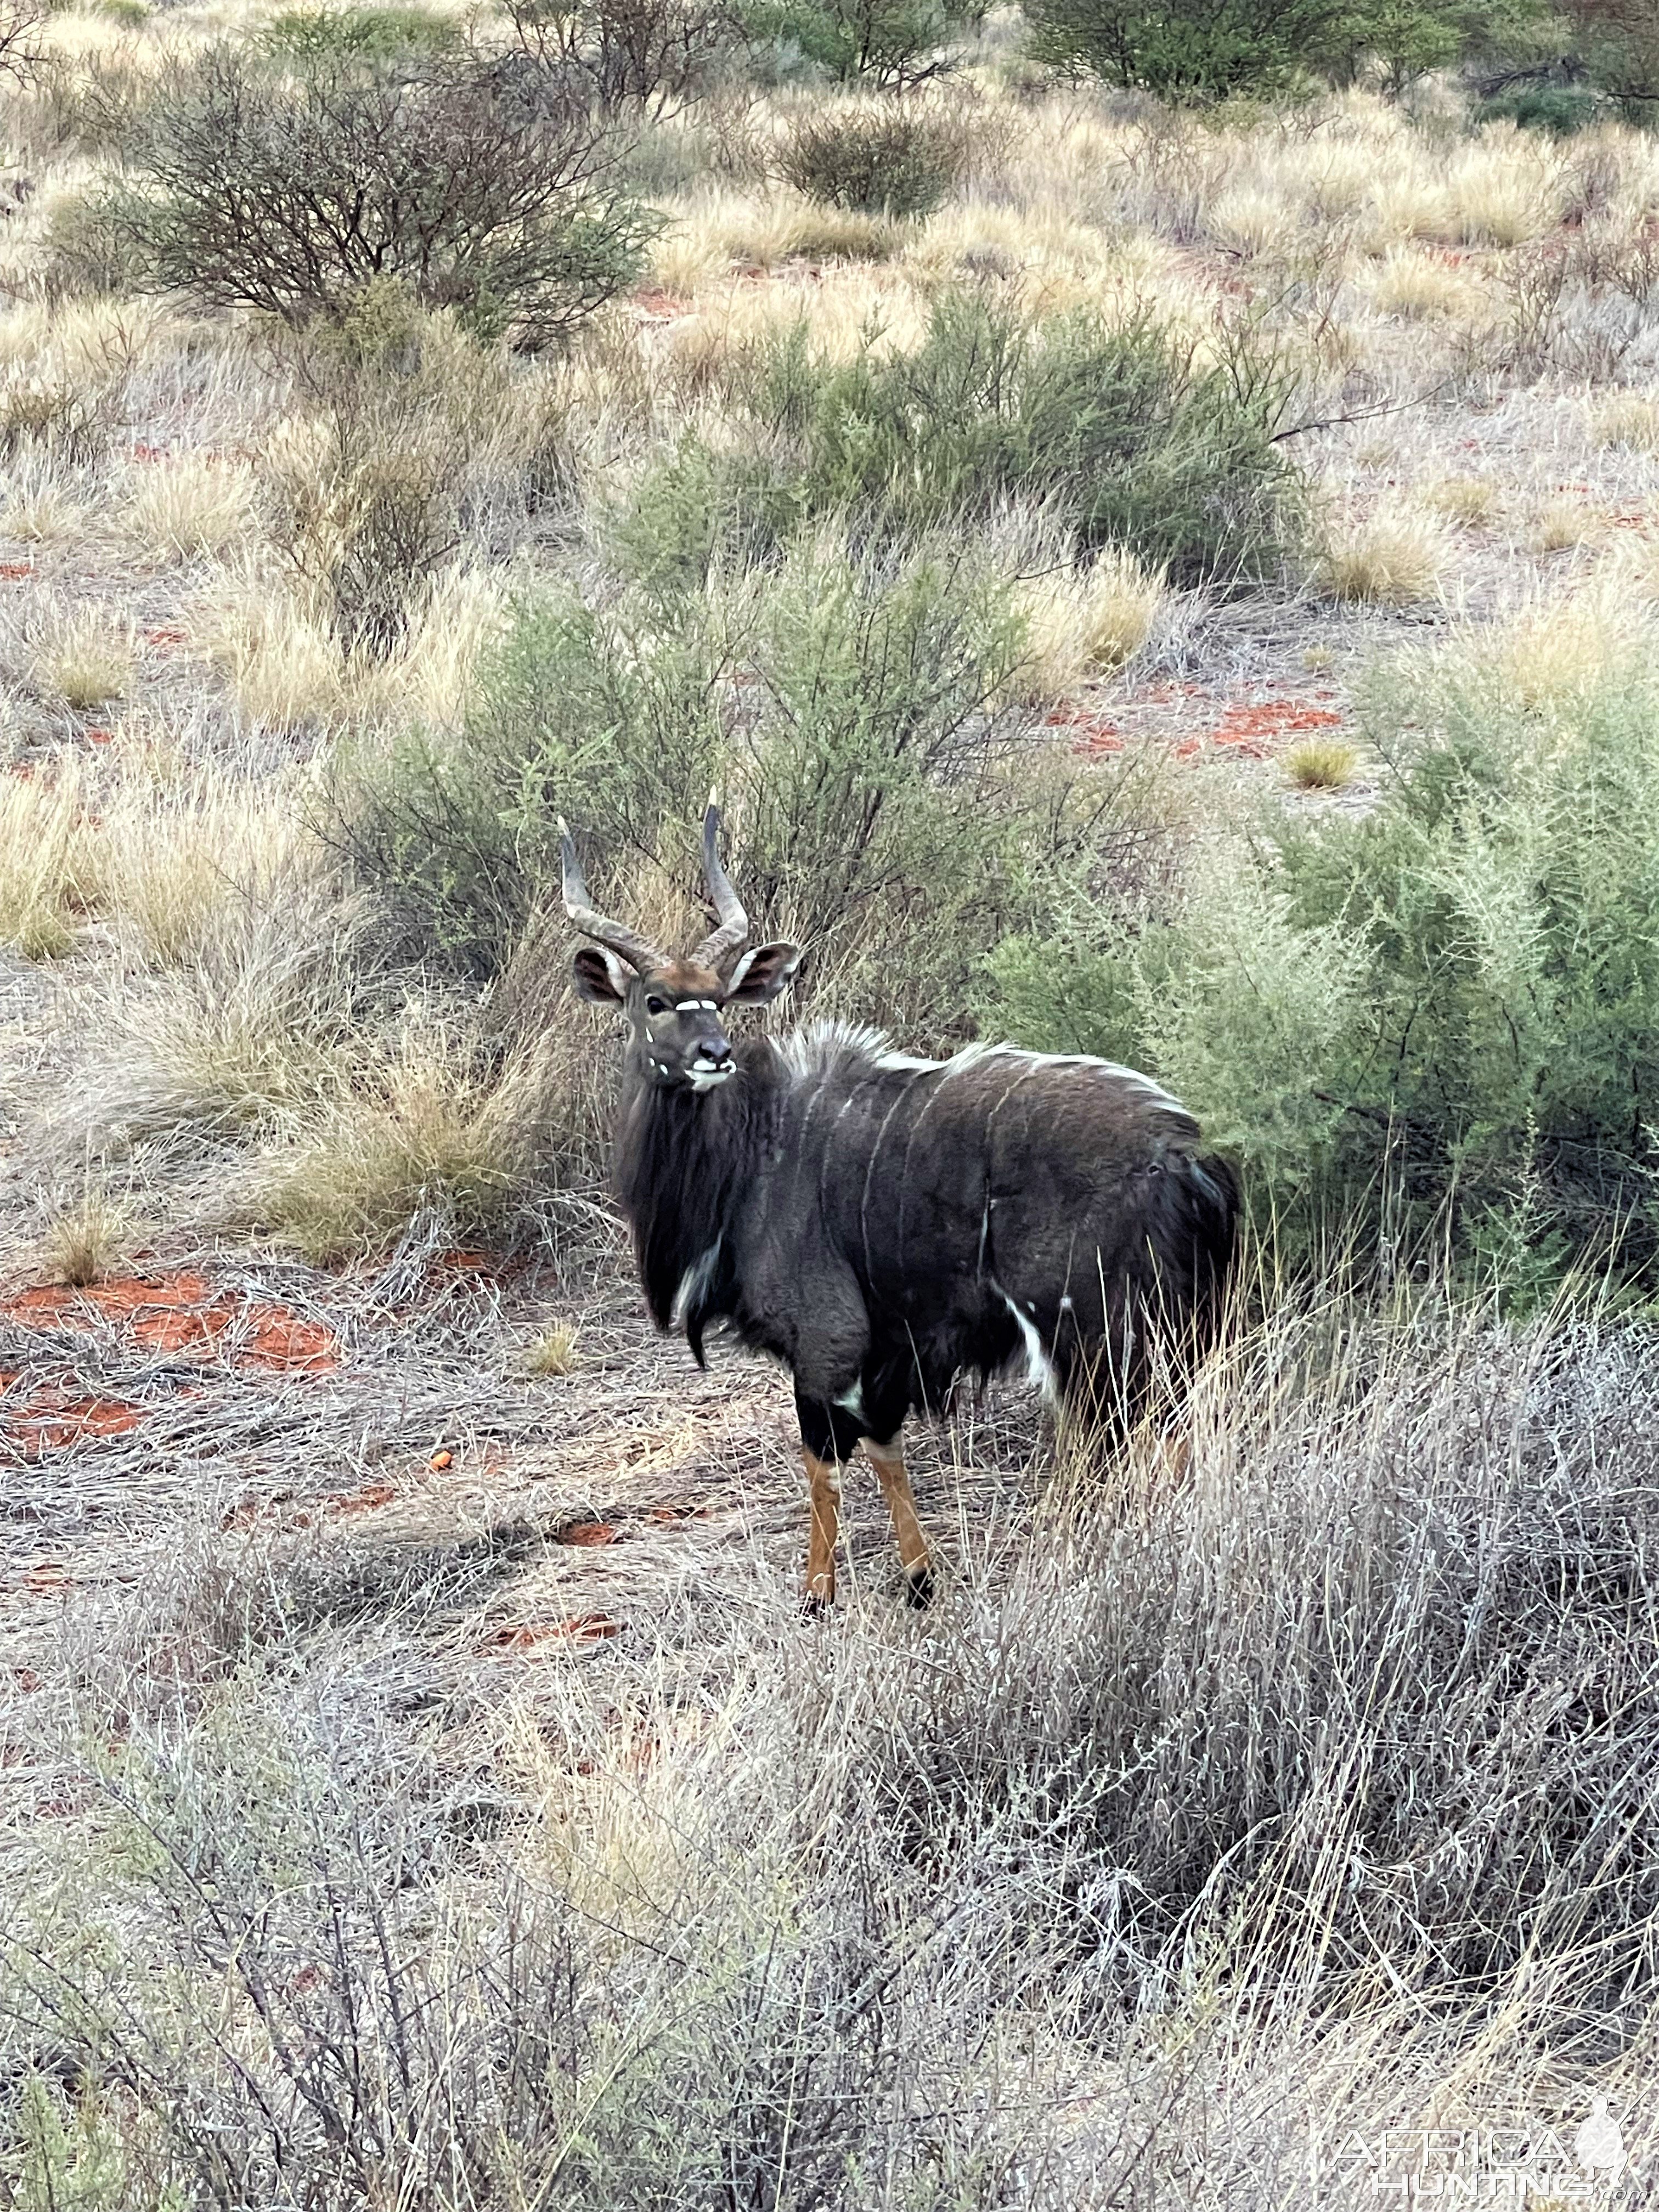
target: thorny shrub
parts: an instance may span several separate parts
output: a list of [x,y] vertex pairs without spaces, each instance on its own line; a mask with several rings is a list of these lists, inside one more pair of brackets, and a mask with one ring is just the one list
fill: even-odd
[[507,0],[507,12],[518,45],[548,76],[584,93],[600,112],[615,117],[634,112],[659,119],[678,112],[705,94],[724,75],[738,35],[728,0]]
[[285,76],[224,43],[164,70],[131,159],[135,182],[117,200],[125,223],[159,283],[210,305],[247,305],[292,323],[341,314],[375,278],[398,277],[428,306],[449,307],[482,339],[507,334],[526,350],[557,344],[634,276],[654,220],[616,174],[617,152],[605,122],[520,57],[461,52],[372,64],[327,61]]
[[752,65],[779,78],[817,76],[885,91],[907,91],[940,77],[954,66],[957,49],[975,21],[975,9],[953,0],[741,0],[740,18],[750,47]]
[[805,112],[792,120],[776,155],[779,174],[802,194],[823,204],[854,211],[901,218],[926,216],[942,202],[959,175],[967,155],[967,137],[961,119],[922,109],[890,105],[842,113]]

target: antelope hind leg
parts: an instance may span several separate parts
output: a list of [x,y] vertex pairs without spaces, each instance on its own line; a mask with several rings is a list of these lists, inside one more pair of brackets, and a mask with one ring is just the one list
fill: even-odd
[[908,1602],[922,1608],[932,1601],[933,1585],[929,1548],[921,1526],[897,1437],[884,1445],[866,1437],[864,1441],[865,1452],[873,1466],[890,1515],[902,1565],[906,1577]]

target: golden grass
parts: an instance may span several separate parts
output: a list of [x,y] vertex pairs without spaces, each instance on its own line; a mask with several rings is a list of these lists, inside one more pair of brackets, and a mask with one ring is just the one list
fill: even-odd
[[1311,737],[1298,743],[1283,756],[1283,767],[1291,783],[1304,790],[1332,790],[1344,787],[1353,781],[1361,759],[1358,746],[1338,737]]
[[55,1214],[48,1224],[41,1242],[41,1267],[48,1279],[73,1287],[83,1287],[101,1279],[121,1260],[134,1232],[129,1215],[90,1181],[80,1194]]
[[497,1229],[523,1182],[544,1108],[540,1065],[533,1056],[520,1057],[497,1075],[477,1063],[474,1040],[412,1013],[388,1059],[358,1072],[349,1090],[309,1111],[261,1161],[255,1205],[260,1221],[316,1263],[380,1249],[424,1211],[440,1215],[459,1232],[475,1233]]
[[228,909],[288,896],[302,876],[319,865],[290,777],[259,782],[208,768],[175,775],[134,773],[116,787],[78,841],[77,876],[83,895],[115,922],[129,958],[151,965],[173,965],[198,956],[223,927]]
[[572,1373],[577,1363],[577,1346],[580,1332],[577,1325],[562,1319],[549,1325],[526,1349],[524,1359],[525,1370],[534,1376],[559,1379]]
[[222,554],[245,543],[253,532],[257,514],[257,478],[247,464],[208,453],[186,453],[162,461],[134,463],[119,479],[115,494],[120,523],[142,549],[163,556],[185,559]]
[[1395,246],[1358,281],[1362,293],[1376,313],[1409,320],[1468,319],[1482,305],[1481,294],[1459,270],[1413,246]]
[[1644,534],[1622,540],[1610,581],[1611,589],[1632,593],[1639,602],[1659,603],[1659,538]]
[[1534,551],[1548,554],[1598,543],[1607,536],[1608,525],[1605,514],[1568,494],[1547,500],[1535,514],[1528,536]]
[[1334,517],[1327,521],[1318,572],[1328,590],[1339,600],[1389,606],[1411,605],[1437,598],[1450,562],[1452,544],[1444,521],[1422,508],[1385,505],[1362,517]]
[[1087,678],[1110,672],[1126,663],[1145,643],[1165,594],[1165,583],[1126,549],[1109,547],[1090,565],[1059,568],[1017,585],[1014,602],[1026,625],[1026,653],[1012,688],[1014,697],[1029,703],[1046,703],[1066,696]]
[[125,696],[131,682],[133,662],[132,634],[94,610],[58,614],[34,657],[33,673],[41,689],[77,713],[87,713]]
[[74,941],[72,919],[76,902],[76,840],[82,810],[82,773],[73,755],[64,754],[27,776],[14,773],[0,775],[0,939],[31,959],[52,958],[67,951]]
[[1286,245],[1293,216],[1281,193],[1255,183],[1236,185],[1218,197],[1206,213],[1206,228],[1211,237],[1224,249],[1248,259]]
[[1606,447],[1624,446],[1639,453],[1659,453],[1659,396],[1632,392],[1615,393],[1600,401],[1591,411],[1592,433],[1598,445]]
[[249,574],[227,586],[206,609],[205,633],[213,658],[224,670],[238,706],[252,722],[278,731],[336,726],[347,718],[353,702],[352,684],[344,654],[328,625],[274,580]]
[[1498,504],[1498,488],[1491,479],[1472,476],[1456,476],[1430,482],[1418,488],[1416,496],[1434,512],[1461,526],[1476,527],[1490,520]]
[[90,537],[94,518],[82,490],[82,474],[48,449],[19,452],[7,465],[3,489],[0,494],[0,534],[34,545],[58,544]]
[[1542,149],[1535,138],[1522,140],[1512,125],[1491,126],[1479,143],[1452,165],[1446,184],[1457,238],[1470,244],[1511,248],[1541,234],[1559,219],[1564,168],[1560,157]]
[[1541,708],[1571,702],[1607,684],[1609,671],[1655,649],[1655,635],[1617,574],[1602,585],[1522,609],[1465,648],[1479,661],[1490,667],[1508,694],[1522,705]]

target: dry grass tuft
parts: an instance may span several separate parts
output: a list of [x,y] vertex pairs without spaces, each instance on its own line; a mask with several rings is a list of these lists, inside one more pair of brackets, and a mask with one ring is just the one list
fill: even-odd
[[64,756],[26,778],[14,775],[0,776],[0,939],[31,959],[52,958],[67,951],[74,940],[72,921],[76,901],[76,846],[82,812],[81,775],[73,757]]
[[1089,678],[1109,673],[1123,665],[1146,642],[1166,593],[1165,582],[1125,548],[1109,547],[1088,566],[1061,568],[1018,585],[1015,600],[1026,624],[1027,652],[1011,690],[1021,702],[1044,703],[1065,696]]
[[1452,556],[1452,544],[1444,522],[1421,508],[1383,507],[1358,519],[1334,518],[1327,523],[1319,566],[1321,578],[1333,596],[1342,601],[1405,607],[1432,599],[1438,596]]
[[564,1377],[573,1372],[577,1364],[576,1348],[580,1332],[578,1326],[565,1320],[550,1324],[527,1349],[524,1362],[526,1371],[534,1376],[549,1378]]
[[1609,672],[1653,649],[1654,639],[1615,576],[1605,588],[1581,592],[1526,609],[1507,619],[1468,649],[1490,664],[1506,690],[1523,706],[1545,707],[1572,700],[1606,684]]
[[1547,500],[1536,514],[1528,537],[1534,550],[1547,554],[1595,544],[1607,537],[1607,525],[1606,514],[1570,495],[1564,495]]
[[48,1279],[73,1287],[83,1287],[104,1278],[122,1258],[133,1234],[130,1216],[105,1193],[88,1182],[82,1194],[50,1220],[42,1241],[42,1261]]
[[1597,443],[1603,447],[1626,447],[1640,453],[1659,453],[1659,398],[1632,392],[1623,392],[1604,398],[1592,412],[1592,429]]
[[190,454],[160,462],[136,464],[126,472],[117,491],[123,526],[137,544],[150,552],[183,559],[223,555],[246,544],[255,526],[257,482],[253,471],[245,464],[208,454]]
[[307,611],[297,598],[273,580],[248,577],[222,592],[208,614],[207,630],[214,655],[226,671],[236,702],[252,722],[278,731],[332,726],[344,720],[352,706],[352,687],[346,657],[326,621]]
[[391,1051],[379,1064],[354,1070],[349,1085],[298,1117],[258,1166],[252,1203],[260,1222],[316,1263],[383,1248],[422,1215],[439,1215],[460,1235],[499,1232],[514,1201],[523,1195],[538,1153],[538,1126],[544,1117],[543,1069],[534,1054],[520,1054],[497,1071],[481,1059],[476,1037],[411,1013]]
[[1412,321],[1468,319],[1480,308],[1483,299],[1477,288],[1455,269],[1418,248],[1395,246],[1362,280],[1361,289],[1375,313]]
[[1358,748],[1351,742],[1334,737],[1315,737],[1302,740],[1282,757],[1285,774],[1297,787],[1309,790],[1332,790],[1344,787],[1353,781],[1361,760]]
[[1419,489],[1417,496],[1434,512],[1461,526],[1476,528],[1491,520],[1499,502],[1498,487],[1488,478],[1471,476],[1458,476],[1430,482]]
[[222,928],[230,908],[263,906],[295,890],[323,857],[313,850],[291,779],[281,776],[262,782],[205,769],[173,774],[132,772],[118,785],[79,843],[79,873],[83,894],[116,922],[128,957],[153,965],[174,965],[197,957]]
[[132,635],[94,611],[70,615],[55,623],[35,658],[34,671],[40,686],[76,713],[88,713],[125,696],[131,681],[133,659]]
[[7,467],[3,496],[0,501],[0,532],[30,544],[58,544],[90,536],[93,515],[84,495],[80,472],[51,453],[34,452],[15,455]]

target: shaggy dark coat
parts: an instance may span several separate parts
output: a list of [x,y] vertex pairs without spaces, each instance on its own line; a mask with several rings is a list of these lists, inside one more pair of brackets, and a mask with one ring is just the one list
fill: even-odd
[[988,1375],[1023,1361],[1032,1378],[1075,1397],[1086,1385],[1103,1407],[1133,1411],[1151,1379],[1154,1336],[1188,1358],[1212,1339],[1236,1237],[1239,1191],[1230,1167],[1198,1152],[1198,1124],[1149,1079],[1100,1060],[975,1047],[942,1064],[903,1057],[876,1033],[824,1024],[779,1043],[751,1039],[736,1047],[737,1073],[706,1096],[649,1081],[638,1048],[629,1051],[616,1170],[647,1299],[659,1325],[681,1328],[701,1364],[706,1332],[721,1323],[793,1370],[805,1445],[821,1457],[849,1455],[860,1437],[894,1437],[908,1410],[938,1413],[960,1374]]

